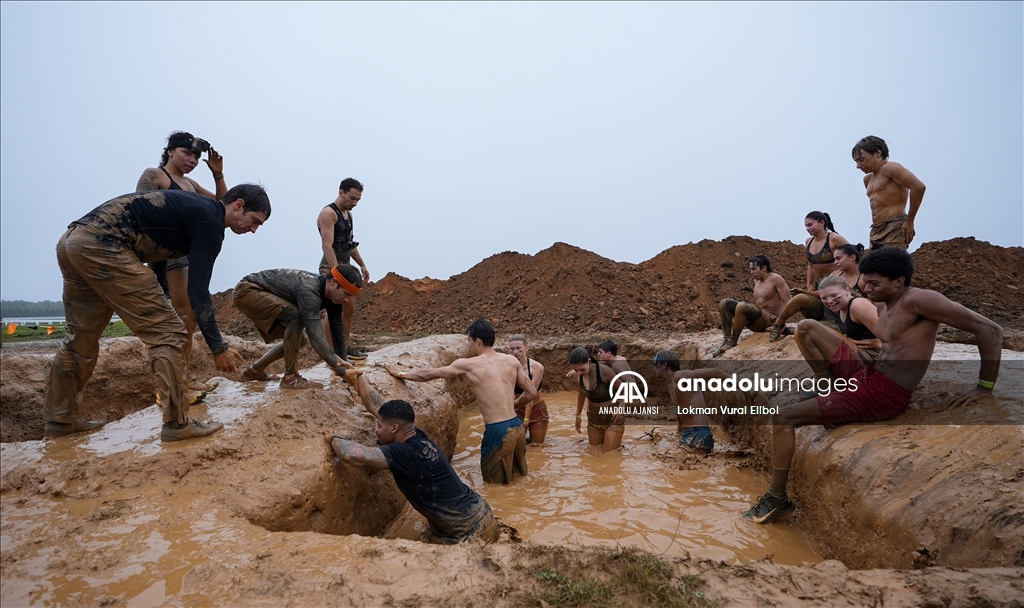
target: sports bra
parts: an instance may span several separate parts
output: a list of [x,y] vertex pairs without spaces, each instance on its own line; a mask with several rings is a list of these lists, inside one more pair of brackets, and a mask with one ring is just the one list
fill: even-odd
[[837,314],[838,320],[838,326],[841,332],[852,340],[866,340],[875,339],[876,337],[867,327],[853,320],[850,311],[853,301],[858,298],[855,295],[848,303],[846,309],[846,320],[844,321],[841,314]]
[[[834,262],[834,255],[830,247],[830,237],[832,233],[828,232],[826,235],[826,240],[821,250],[817,254],[812,254],[810,248],[813,238],[808,243],[806,247],[806,254],[808,262],[812,264],[825,264]],[[824,254],[828,254],[828,259],[823,259]]]
[[[521,395],[524,391],[517,382],[514,388],[514,395]],[[532,381],[532,373],[530,364],[530,360],[528,357],[527,362],[527,372],[528,376]],[[538,392],[542,387],[542,385],[537,387]]]
[[175,181],[169,173],[164,167],[159,167],[167,176],[170,182],[170,186],[167,190],[183,190]]
[[579,389],[587,398],[591,404],[608,402],[612,400],[608,383],[602,383],[600,368],[600,364],[593,364],[592,366],[596,371],[597,376],[595,385],[593,389],[586,389],[584,383],[582,374],[579,378]]

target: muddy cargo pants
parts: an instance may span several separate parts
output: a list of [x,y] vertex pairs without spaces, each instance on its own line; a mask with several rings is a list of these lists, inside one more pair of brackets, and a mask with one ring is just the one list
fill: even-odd
[[45,395],[44,416],[46,421],[67,423],[79,416],[82,393],[96,366],[101,335],[115,312],[149,349],[150,366],[155,380],[156,402],[163,409],[163,423],[187,421],[188,405],[183,393],[180,373],[186,334],[184,325],[165,297],[154,274],[114,233],[89,226],[73,225],[57,243],[57,257],[63,278],[63,298],[67,323],[67,335],[55,353]]

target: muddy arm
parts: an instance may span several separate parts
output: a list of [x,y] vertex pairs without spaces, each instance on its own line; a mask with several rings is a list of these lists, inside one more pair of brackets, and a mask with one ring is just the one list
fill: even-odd
[[329,440],[332,452],[342,461],[348,464],[365,468],[372,471],[385,470],[389,468],[386,460],[380,448],[364,446],[356,442],[345,439],[337,435],[332,435]]
[[363,375],[363,371],[355,368],[350,368],[344,372],[344,380],[354,387],[362,402],[366,410],[376,418],[380,407],[385,402],[380,395],[369,383]]

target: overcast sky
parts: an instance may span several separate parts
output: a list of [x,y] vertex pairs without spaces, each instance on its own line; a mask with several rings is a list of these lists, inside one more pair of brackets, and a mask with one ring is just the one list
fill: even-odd
[[[374,280],[392,271],[407,277],[447,278],[507,249],[532,254],[561,240],[619,261],[641,262],[674,245],[735,234],[803,243],[803,217],[811,210],[827,211],[847,239],[866,244],[870,217],[862,179],[849,154],[855,141],[871,133],[887,139],[892,155],[928,185],[912,250],[923,242],[969,235],[1006,247],[1024,245],[1024,92],[1023,3],[510,3],[506,4],[430,3],[2,3],[0,182],[0,294],[5,299],[60,299],[62,283],[53,248],[68,224],[108,199],[133,190],[141,171],[157,164],[168,133],[181,128],[208,140],[224,155],[227,183],[259,182],[269,188],[273,217],[255,236],[227,233],[210,290],[226,290],[248,272],[277,267],[316,269],[321,253],[314,218],[336,196],[339,180],[353,175],[367,186],[355,215],[356,238]],[[211,173],[202,163],[190,176],[213,191]]]

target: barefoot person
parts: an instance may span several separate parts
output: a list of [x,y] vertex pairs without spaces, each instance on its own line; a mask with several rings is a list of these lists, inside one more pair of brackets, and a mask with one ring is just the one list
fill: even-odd
[[[187,132],[175,131],[169,136],[158,167],[145,169],[137,183],[136,192],[159,190],[180,190],[197,193],[216,201],[228,190],[223,173],[223,158],[209,143]],[[197,324],[187,295],[189,256],[182,256],[170,260],[150,264],[162,285],[166,282],[172,306],[185,324],[187,339],[182,360],[181,378],[185,385],[183,389],[188,393],[196,391],[190,398],[190,404],[194,405],[202,401],[207,392],[215,389],[217,384],[203,384],[192,381],[189,372],[189,364],[193,342],[193,337]],[[215,192],[211,192],[187,175],[198,165],[202,152],[207,152],[206,163],[211,171],[215,184]]]
[[990,396],[1000,368],[1002,329],[992,321],[934,291],[910,286],[914,269],[910,255],[901,248],[887,247],[870,253],[860,264],[864,292],[871,301],[882,304],[875,333],[882,342],[881,352],[874,367],[865,365],[847,342],[836,336],[814,342],[819,353],[814,359],[827,361],[826,368],[831,377],[846,379],[849,384],[856,382],[857,390],[837,391],[783,407],[773,419],[772,477],[769,489],[743,517],[754,522],[766,524],[793,511],[794,507],[786,492],[786,484],[795,448],[795,427],[820,424],[828,428],[847,423],[890,419],[904,412],[909,405],[910,397],[927,370],[935,345],[939,324],[943,323],[975,335],[981,359],[978,384],[952,400],[951,406],[962,406]]
[[[549,418],[547,405],[540,393],[544,371],[544,366],[537,361],[528,357],[528,348],[526,337],[522,334],[513,334],[508,341],[509,354],[517,358],[538,393],[535,399],[525,404],[515,406],[516,415],[521,419],[528,432],[527,443],[543,444],[548,426]],[[524,391],[517,383],[514,392],[517,399]]]
[[[495,336],[493,325],[485,319],[477,319],[468,328],[466,333],[471,357],[458,359],[450,365],[441,368],[423,369],[404,372],[393,366],[388,366],[388,371],[395,377],[403,380],[420,382],[465,375],[472,387],[485,424],[481,448],[481,467],[484,482],[510,484],[515,471],[524,477],[527,473],[526,453],[526,435],[522,420],[516,415],[515,406],[533,401],[539,394],[516,357],[496,352],[493,347]],[[514,387],[518,384],[524,391],[518,398],[514,398]]]
[[[358,244],[354,240],[352,211],[361,199],[363,192],[363,185],[353,178],[346,178],[340,184],[338,195],[335,201],[323,208],[317,219],[317,225],[321,240],[323,255],[319,268],[320,274],[326,276],[339,264],[349,265],[351,259],[357,263],[362,272],[363,283],[369,282],[370,275],[358,249]],[[342,352],[354,359],[365,359],[366,355],[351,345],[352,320],[355,306],[354,297],[344,307],[343,317],[346,342],[342,346]]]
[[701,390],[685,391],[679,389],[680,380],[699,378],[727,378],[726,374],[719,369],[711,368],[692,370],[681,370],[679,357],[671,350],[663,350],[654,355],[654,373],[666,380],[671,402],[677,414],[677,421],[679,436],[679,446],[690,452],[709,455],[713,452],[714,440],[708,415],[700,411],[707,407]]
[[750,259],[748,263],[751,276],[754,280],[753,303],[731,299],[723,299],[720,303],[720,310],[724,339],[723,344],[711,354],[716,358],[736,345],[742,330],[746,328],[756,332],[768,331],[791,297],[789,288],[784,278],[772,271],[769,259],[762,254]]
[[[816,320],[829,327],[838,329],[838,319],[821,301],[819,290],[807,291],[797,288],[791,288],[793,296],[774,323],[769,335],[769,342],[775,342],[784,335],[792,335],[785,322],[794,314],[801,313],[805,319]],[[840,276],[856,296],[863,296],[858,286],[860,275],[858,265],[863,253],[863,245],[845,244],[836,248],[834,255],[834,271],[830,276]]]
[[819,285],[819,292],[823,303],[835,316],[841,336],[837,336],[833,330],[812,319],[805,319],[798,324],[795,337],[800,351],[818,378],[826,378],[830,376],[826,366],[828,358],[824,356],[823,351],[833,352],[839,347],[836,338],[844,339],[857,355],[860,361],[872,366],[878,358],[882,344],[875,334],[877,327],[878,315],[876,306],[866,298],[853,295],[845,280],[838,275],[824,278]]
[[431,533],[430,540],[440,544],[455,544],[475,537],[487,542],[494,542],[498,536],[497,523],[487,502],[460,479],[436,443],[422,430],[415,426],[415,412],[408,402],[400,400],[385,401],[363,376],[361,371],[353,368],[346,371],[343,378],[355,387],[365,407],[376,419],[376,435],[380,447],[365,446],[337,435],[325,435],[332,453],[345,463],[372,471],[389,470],[398,488],[417,512],[426,518]]
[[336,345],[345,345],[342,318],[342,306],[359,293],[362,283],[360,274],[352,265],[337,265],[329,277],[292,269],[268,270],[247,275],[235,287],[233,293],[233,305],[253,321],[266,343],[283,340],[273,347],[260,359],[243,370],[242,377],[250,381],[274,379],[265,372],[268,365],[282,358],[285,362],[285,375],[280,381],[280,387],[290,389],[323,388],[321,383],[308,381],[299,374],[297,368],[298,353],[304,341],[304,331],[314,349],[336,374],[341,375],[350,365],[343,357],[344,352],[333,351],[325,338],[320,317],[322,310],[326,312]]
[[603,452],[608,452],[619,448],[625,427],[625,417],[621,414],[602,413],[601,409],[613,407],[610,383],[616,374],[612,368],[596,360],[585,347],[577,347],[570,353],[569,360],[571,368],[578,376],[579,380],[577,409],[575,419],[575,430],[581,434],[582,412],[586,401],[587,405],[587,433],[590,446],[601,446]]
[[44,404],[45,436],[55,437],[98,428],[103,423],[81,419],[79,398],[96,365],[100,337],[115,312],[148,348],[151,367],[155,376],[156,400],[163,410],[162,441],[175,441],[211,434],[224,426],[218,422],[203,423],[188,417],[188,403],[182,391],[180,363],[186,339],[185,325],[167,301],[154,273],[144,264],[189,254],[191,267],[187,294],[218,371],[235,372],[242,357],[222,340],[208,287],[214,263],[220,251],[226,228],[239,235],[254,232],[270,217],[270,202],[262,185],[242,184],[227,191],[219,203],[195,193],[171,190],[125,195],[108,201],[73,223],[57,244],[57,259],[64,279],[63,298],[69,331],[54,356]]
[[926,190],[926,185],[911,172],[900,164],[888,160],[889,150],[885,141],[877,136],[867,136],[856,143],[852,150],[852,155],[858,169],[865,173],[864,182],[871,209],[872,219],[869,248],[873,250],[889,246],[907,249],[915,236],[914,222]]

